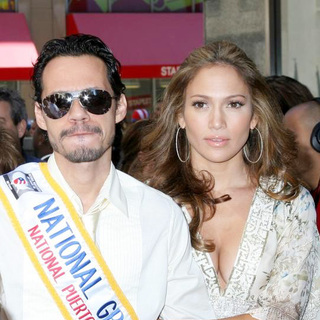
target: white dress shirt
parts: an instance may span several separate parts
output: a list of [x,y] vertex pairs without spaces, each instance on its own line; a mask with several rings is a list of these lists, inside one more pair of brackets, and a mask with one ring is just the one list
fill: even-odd
[[[48,161],[49,171],[68,196],[79,214],[87,230],[92,237],[122,290],[130,302],[140,320],[156,320],[160,314],[163,319],[214,319],[214,313],[211,307],[201,271],[192,258],[188,227],[184,217],[180,209],[171,198],[117,170],[111,165],[110,172],[93,206],[84,215],[81,202],[62,176],[53,156]],[[3,290],[0,300],[10,319],[18,320],[35,320],[39,319],[54,320],[63,319],[60,313],[25,252],[0,201],[0,270]]]

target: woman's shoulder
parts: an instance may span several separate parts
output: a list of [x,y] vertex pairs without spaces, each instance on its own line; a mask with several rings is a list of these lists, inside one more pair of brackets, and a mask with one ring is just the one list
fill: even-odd
[[[274,195],[279,195],[275,198],[280,202],[293,205],[300,205],[305,202],[309,203],[310,201],[313,202],[313,199],[309,191],[305,187],[298,183],[296,187],[287,182],[285,183],[283,179],[275,176],[269,177],[260,177],[259,181],[259,185],[267,194],[270,190]],[[288,201],[285,197],[281,197],[281,194],[286,195],[288,199]],[[291,194],[292,190],[296,190],[296,192]]]
[[314,200],[311,194],[305,187],[301,186],[300,185],[298,196],[294,199],[290,201],[292,205],[295,212],[299,213],[300,216],[304,216],[302,215],[307,214],[310,215],[315,218],[316,214],[315,205]]
[[[315,220],[316,216],[314,201],[310,193],[306,188],[301,185],[298,186],[295,196],[287,199],[281,197],[281,193],[285,193],[286,191],[285,185],[283,180],[273,177],[269,178],[260,178],[260,186],[263,190],[262,194],[256,201],[272,203],[273,202],[274,206],[273,210],[274,222],[276,225],[285,227],[289,222],[294,222],[300,221],[300,223],[307,222],[313,222]],[[268,193],[270,190],[272,194]]]
[[278,232],[281,228],[281,225],[285,230],[290,224],[292,229],[299,230],[302,232],[309,232],[314,233],[312,231],[316,226],[316,212],[313,198],[308,190],[302,186],[300,186],[298,194],[294,199],[285,201],[281,200],[277,200],[274,210],[274,221],[277,226]]

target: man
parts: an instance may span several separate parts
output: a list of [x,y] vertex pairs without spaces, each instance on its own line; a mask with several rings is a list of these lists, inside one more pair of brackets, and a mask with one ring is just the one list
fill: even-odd
[[306,102],[312,100],[313,96],[308,87],[295,79],[284,75],[274,75],[265,77],[265,79],[276,99],[280,105],[281,109],[284,114],[292,107],[298,104]]
[[27,120],[28,118],[25,103],[17,91],[7,88],[0,88],[0,126],[10,130],[13,136],[20,140],[20,144],[18,146],[26,162],[39,161],[37,158],[27,154],[23,152],[22,148],[23,144],[23,139],[26,133],[27,127]]
[[35,114],[39,127],[47,131],[54,152],[47,163],[24,165],[7,175],[1,177],[0,212],[0,268],[3,285],[2,306],[11,319],[125,319],[156,320],[160,315],[165,319],[208,319],[214,317],[200,271],[192,259],[187,226],[182,214],[172,199],[125,174],[116,170],[111,162],[112,143],[115,133],[115,124],[124,119],[127,105],[124,90],[119,74],[119,63],[105,44],[98,38],[88,35],[75,35],[60,39],[54,39],[45,45],[34,67],[33,83],[35,90]]
[[320,230],[320,203],[319,199],[320,195],[320,101],[316,99],[312,101],[306,102],[293,107],[284,115],[284,123],[287,128],[294,132],[298,146],[297,167],[297,174],[305,184],[311,192],[315,201],[317,213],[317,222],[319,232]]

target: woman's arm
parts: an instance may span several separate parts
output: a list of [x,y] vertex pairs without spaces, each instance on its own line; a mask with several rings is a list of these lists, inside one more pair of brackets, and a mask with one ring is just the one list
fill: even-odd
[[[268,283],[259,296],[258,301],[261,306],[259,309],[250,311],[251,316],[261,319],[297,319],[303,315],[308,305],[320,300],[320,283],[319,266],[320,262],[319,255],[320,250],[319,235],[316,227],[315,220],[316,215],[312,197],[306,189],[302,188],[300,195],[293,202],[281,203],[275,210],[275,218],[273,227],[277,234],[277,248],[274,260],[274,265],[272,270],[269,275]],[[314,304],[312,309],[316,308]],[[316,310],[320,313],[320,309]]]

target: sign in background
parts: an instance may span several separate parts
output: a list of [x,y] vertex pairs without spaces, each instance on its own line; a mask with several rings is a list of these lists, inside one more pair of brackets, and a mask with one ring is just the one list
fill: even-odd
[[15,10],[15,1],[13,0],[0,0],[0,13],[1,11],[14,12]]
[[137,0],[131,1],[133,0],[69,0],[68,11],[71,12],[101,12],[105,13],[110,11],[110,7],[112,12],[150,12],[151,10],[154,12],[192,12],[193,9],[196,12],[202,12],[202,6],[203,0]]
[[200,47],[204,44],[204,19],[202,13],[154,13],[150,14],[140,13],[69,13],[66,20],[67,34],[83,33],[97,36],[109,46],[116,58],[120,61],[122,66],[121,73],[122,78],[170,78],[193,49]]

